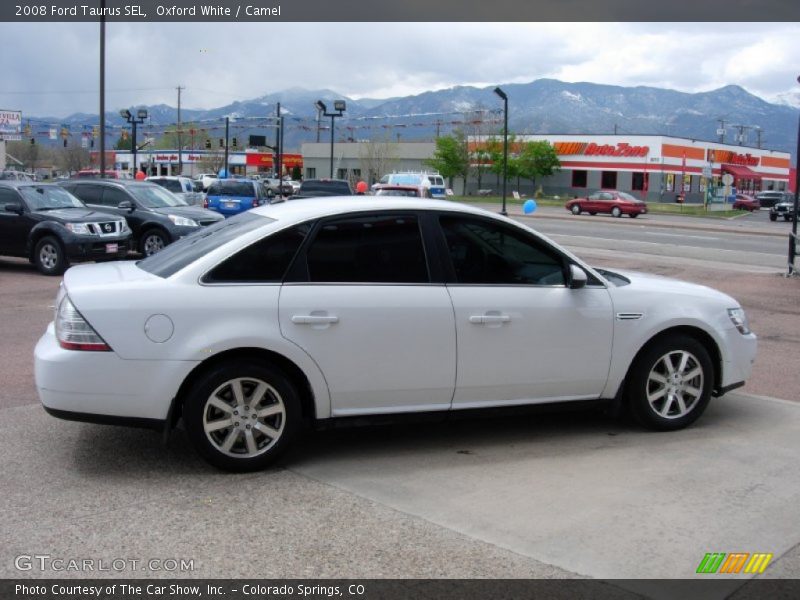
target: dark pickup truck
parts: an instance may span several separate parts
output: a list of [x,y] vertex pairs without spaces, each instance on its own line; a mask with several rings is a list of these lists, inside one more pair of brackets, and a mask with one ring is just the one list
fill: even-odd
[[291,197],[292,200],[296,199],[329,196],[340,196],[353,195],[353,191],[348,181],[339,179],[307,179],[302,182],[300,187],[298,193]]

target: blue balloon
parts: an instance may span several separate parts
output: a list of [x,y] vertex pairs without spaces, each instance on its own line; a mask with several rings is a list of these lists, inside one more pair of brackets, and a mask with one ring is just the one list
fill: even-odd
[[227,169],[223,168],[221,168],[218,173],[218,178],[222,179],[226,179],[228,178],[228,174]]
[[524,202],[523,206],[523,210],[524,214],[529,214],[534,213],[537,207],[537,203],[533,199],[529,199]]

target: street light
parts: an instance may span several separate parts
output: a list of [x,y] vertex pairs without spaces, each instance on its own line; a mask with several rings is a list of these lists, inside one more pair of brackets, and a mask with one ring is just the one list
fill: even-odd
[[334,100],[334,112],[329,113],[325,104],[320,100],[316,100],[315,105],[322,115],[331,118],[331,131],[330,154],[330,177],[333,178],[334,174],[333,170],[334,148],[334,118],[343,116],[343,113],[346,109],[346,104],[344,100]]
[[508,98],[506,93],[500,88],[496,87],[493,92],[504,101],[504,129],[503,133],[504,137],[503,152],[503,177],[502,200],[502,209],[500,213],[502,215],[507,216],[506,204],[507,188],[507,170],[508,148]]
[[[793,208],[792,230],[789,243],[788,270],[787,276],[797,275],[798,271],[795,265],[797,238],[798,212],[800,189],[800,117],[798,123],[797,151],[795,157],[796,164],[795,175],[795,186]],[[800,84],[800,75],[797,80]]]
[[[127,121],[132,127],[132,144],[133,166],[133,176],[135,177],[138,172],[137,161],[137,125],[142,123],[148,118],[148,113],[146,109],[138,109],[135,116],[127,109],[122,109],[119,113],[121,117]],[[101,176],[105,176],[104,172]]]

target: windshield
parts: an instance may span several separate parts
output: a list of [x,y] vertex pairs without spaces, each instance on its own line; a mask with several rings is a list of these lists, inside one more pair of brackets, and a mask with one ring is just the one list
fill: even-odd
[[18,189],[31,210],[43,210],[65,208],[84,208],[85,206],[80,200],[59,186],[23,186]]
[[151,208],[158,208],[182,206],[188,206],[188,204],[180,198],[174,195],[158,185],[152,184],[147,185],[143,184],[139,185],[130,185],[127,189],[144,207]]
[[252,197],[256,196],[255,187],[252,182],[242,181],[229,181],[219,181],[213,184],[208,191],[208,195],[217,196],[235,196]]

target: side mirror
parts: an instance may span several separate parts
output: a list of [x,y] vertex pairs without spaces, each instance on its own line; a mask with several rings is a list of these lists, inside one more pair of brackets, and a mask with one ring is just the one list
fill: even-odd
[[6,203],[4,209],[7,212],[12,212],[22,216],[23,213],[23,207],[21,203]]
[[122,201],[118,204],[118,208],[122,210],[128,210],[131,212],[135,211],[134,210],[134,206],[132,202],[128,200],[124,200],[126,201]]
[[588,281],[588,277],[586,272],[580,267],[574,264],[570,264],[570,278],[569,287],[572,289],[579,289],[585,287]]

